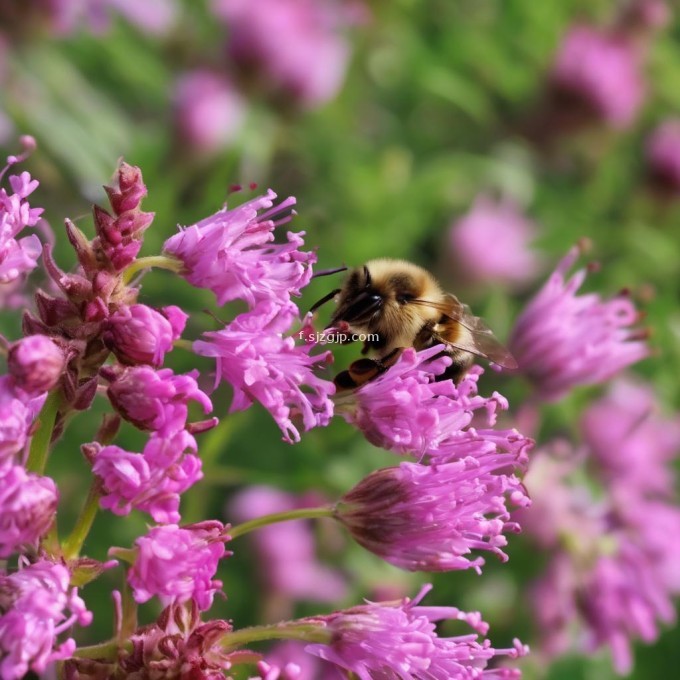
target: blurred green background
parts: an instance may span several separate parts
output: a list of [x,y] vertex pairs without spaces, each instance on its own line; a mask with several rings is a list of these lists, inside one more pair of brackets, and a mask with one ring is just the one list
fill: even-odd
[[[611,0],[398,0],[369,3],[366,15],[347,30],[352,55],[343,86],[334,99],[312,110],[299,110],[250,92],[243,127],[228,147],[199,153],[178,139],[173,118],[172,89],[179,72],[199,66],[223,67],[228,28],[212,16],[207,2],[179,2],[177,22],[161,35],[151,35],[117,15],[104,30],[94,32],[83,26],[63,37],[39,30],[6,40],[0,108],[16,132],[35,135],[39,147],[25,166],[41,183],[31,203],[43,206],[57,237],[57,260],[66,270],[74,264],[61,229],[66,216],[91,234],[90,202],[106,205],[101,185],[109,182],[119,157],[141,167],[149,194],[142,207],[157,214],[146,235],[142,255],[154,255],[178,224],[189,225],[221,207],[232,184],[253,182],[299,200],[293,228],[306,231],[306,245],[318,249],[319,268],[354,265],[379,256],[404,257],[435,270],[446,287],[457,285],[446,233],[453,220],[466,212],[481,192],[510,197],[540,226],[534,248],[544,256],[544,275],[574,242],[588,235],[601,268],[585,285],[609,295],[628,287],[646,312],[655,354],[635,369],[652,382],[669,413],[680,406],[680,310],[677,303],[680,266],[680,201],[658,200],[647,187],[644,157],[645,140],[657,123],[680,112],[680,19],[675,18],[654,37],[645,60],[647,94],[641,112],[629,130],[613,131],[598,126],[561,138],[546,152],[523,134],[544,95],[546,78],[561,36],[576,19],[607,23],[622,7]],[[396,458],[374,448],[341,420],[306,434],[299,445],[284,444],[271,418],[256,404],[249,411],[225,417],[219,428],[199,438],[206,478],[183,498],[184,521],[213,517],[229,521],[225,509],[232,494],[246,484],[263,483],[297,493],[315,489],[334,499],[370,471]],[[352,585],[344,607],[388,584],[414,595],[421,583],[433,580],[436,587],[428,602],[482,610],[495,646],[508,646],[514,635],[531,644],[533,632],[522,590],[542,565],[521,537],[511,539],[508,565],[489,560],[483,575],[452,573],[436,576],[404,574],[348,543],[325,557],[339,561]],[[85,495],[87,467],[78,448],[95,434],[96,417],[76,418],[54,453],[47,471],[58,479],[61,491],[60,527],[67,532]],[[257,622],[262,608],[247,537],[230,546],[236,552],[219,570],[229,599],[217,601],[211,615],[232,619],[238,627]],[[193,312],[185,337],[192,339],[215,325],[205,308],[226,319],[231,311],[217,309],[210,294],[198,291],[166,272],[152,272],[143,281],[142,300],[151,304],[177,304]],[[499,284],[456,288],[503,341],[532,286],[518,294]],[[124,520],[101,512],[85,548],[88,555],[104,560],[109,545],[129,546],[144,529],[149,517],[136,513]],[[667,630],[653,647],[636,646],[635,680],[667,679],[680,663],[680,632]],[[607,651],[594,658],[567,657],[546,670],[525,659],[525,677],[573,680],[613,678]],[[95,623],[81,634],[84,643],[98,642],[111,634],[110,588],[121,586],[120,568],[84,589],[84,597],[96,614]],[[599,390],[581,390],[547,412],[541,436],[572,432],[581,409]],[[515,404],[528,394],[520,380],[486,376],[481,393],[497,388]],[[334,278],[315,279],[299,305],[304,310],[338,283]],[[196,367],[196,357],[176,349],[168,363],[178,372]],[[6,311],[0,317],[2,331],[12,340],[19,336],[18,316]],[[139,451],[145,438],[124,427],[118,444]],[[230,397],[223,387],[214,396],[216,416],[226,416]],[[337,351],[336,366],[344,366],[358,355],[358,347]],[[296,614],[313,614],[329,606],[309,602],[296,604]],[[6,133],[5,153],[16,152],[16,134]],[[148,605],[140,611],[150,621],[158,607]]]

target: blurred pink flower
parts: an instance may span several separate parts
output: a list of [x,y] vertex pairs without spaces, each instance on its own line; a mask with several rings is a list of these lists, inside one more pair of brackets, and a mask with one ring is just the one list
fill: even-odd
[[215,593],[221,589],[223,582],[213,579],[221,559],[229,555],[223,544],[229,540],[226,527],[216,520],[210,520],[182,527],[172,524],[151,528],[148,533],[135,541],[137,555],[128,575],[136,602],[143,603],[156,596],[166,605],[193,600],[201,611],[211,608]]
[[[41,674],[51,662],[71,657],[77,644],[71,637],[56,647],[58,635],[68,630],[76,623],[85,627],[91,622],[92,616],[77,593],[77,588],[69,588],[70,575],[68,569],[62,565],[42,560],[32,564],[23,566],[16,572],[9,574],[0,573],[0,591],[2,598],[0,609],[0,676],[5,680],[21,680],[30,669]],[[70,615],[64,612],[70,609]]]
[[564,107],[573,107],[577,112],[620,129],[630,126],[637,115],[644,101],[645,87],[642,72],[642,54],[624,33],[610,32],[587,25],[575,25],[563,36],[551,73],[551,85]]
[[584,413],[581,425],[585,442],[599,466],[599,471],[610,486],[620,486],[622,491],[643,495],[654,494],[671,497],[675,485],[673,473],[668,464],[680,455],[680,423],[676,417],[663,417],[651,386],[622,379],[614,383],[606,396],[591,405]]
[[211,290],[220,305],[236,299],[246,300],[251,309],[261,301],[275,302],[283,307],[309,283],[312,275],[311,265],[317,260],[314,253],[301,251],[304,232],[287,232],[287,243],[273,244],[275,228],[290,221],[293,214],[289,210],[295,203],[293,196],[274,206],[275,193],[270,190],[266,193],[230,210],[225,207],[213,215],[191,226],[184,228],[165,242],[164,251],[180,260],[185,267],[181,274],[194,286]]
[[503,549],[507,544],[506,534],[519,532],[519,524],[510,521],[509,504],[527,506],[530,502],[519,479],[511,473],[517,463],[510,454],[491,453],[440,464],[424,465],[404,462],[398,467],[380,469],[367,476],[341,498],[335,509],[335,516],[350,532],[360,545],[398,567],[413,571],[443,571],[473,568],[479,573],[485,561],[482,557],[471,557],[472,551],[485,550],[495,554],[503,561],[509,559]]
[[176,21],[178,12],[178,6],[176,0],[132,0],[98,0],[106,5],[112,10],[122,15],[130,22],[149,34],[162,34],[172,28]]
[[496,201],[486,196],[480,196],[469,211],[453,224],[449,233],[449,243],[456,273],[472,283],[495,283],[516,287],[534,279],[540,268],[538,254],[530,247],[537,234],[537,226],[520,212],[517,206],[510,200]]
[[646,159],[650,182],[654,188],[665,194],[680,196],[680,119],[669,119],[657,127],[647,141],[646,148]]
[[181,141],[200,152],[215,152],[231,145],[235,141],[243,126],[246,112],[246,103],[226,76],[204,69],[183,73],[175,83],[173,101],[175,126]]
[[552,548],[548,569],[535,583],[532,592],[532,603],[544,651],[550,658],[565,653],[575,642],[580,652],[589,653],[605,645],[611,647],[615,668],[622,674],[629,672],[632,664],[631,644],[636,638],[651,643],[659,636],[659,624],[674,622],[675,610],[672,598],[680,593],[680,575],[677,569],[680,552],[677,542],[667,539],[680,533],[680,509],[663,501],[648,499],[626,486],[622,494],[606,485],[595,494],[591,488],[598,480],[582,481],[583,453],[555,460],[544,454],[537,454],[524,481],[532,498],[532,508],[513,515],[543,548]]
[[235,390],[230,412],[244,410],[257,400],[270,412],[288,442],[300,441],[300,433],[294,419],[300,417],[305,431],[327,425],[333,414],[333,404],[330,398],[335,389],[333,383],[316,376],[313,370],[329,361],[330,352],[310,356],[312,345],[296,346],[293,337],[282,337],[281,330],[289,327],[297,308],[290,302],[284,309],[272,301],[263,301],[254,310],[239,315],[222,330],[204,333],[204,339],[194,342],[194,351],[201,356],[215,357],[217,361],[217,378],[229,383]]
[[351,18],[341,3],[327,0],[212,0],[216,14],[226,20],[229,29],[228,54],[247,75],[254,74],[266,89],[291,98],[302,106],[313,108],[333,98],[341,87],[349,58],[349,46],[342,34]]
[[415,599],[394,603],[369,603],[313,619],[326,625],[331,638],[328,644],[308,644],[306,651],[353,673],[363,680],[398,677],[464,679],[476,677],[490,679],[521,678],[521,671],[508,669],[485,670],[487,664],[492,658],[505,655],[514,658],[527,653],[528,649],[516,640],[513,649],[494,649],[486,639],[478,643],[475,633],[445,639],[437,635],[435,622],[446,620],[463,621],[479,634],[486,634],[488,627],[478,612],[466,613],[454,607],[418,606],[429,587],[425,586]]
[[[266,661],[262,662],[264,666],[258,668],[262,680],[327,680],[339,678],[335,666],[305,652],[305,644],[291,639],[274,645],[265,655]],[[279,669],[280,673],[278,677],[271,674],[271,669]]]
[[509,345],[522,373],[528,378],[543,399],[554,401],[560,399],[577,386],[597,384],[609,379],[622,369],[646,357],[649,351],[644,339],[646,334],[633,326],[640,320],[632,301],[623,295],[604,301],[595,293],[576,295],[587,276],[583,268],[567,279],[567,273],[582,253],[579,247],[573,247],[561,261],[542,289],[527,305],[516,321]]
[[[336,602],[346,595],[347,588],[345,580],[339,571],[323,564],[316,558],[315,538],[309,522],[298,519],[260,528],[250,536],[257,553],[260,573],[267,594],[273,598],[286,598],[292,600],[309,600],[323,602]],[[241,491],[230,503],[229,518],[241,522],[250,520],[264,515],[286,511],[308,506],[303,499],[271,487],[253,486]]]
[[17,465],[4,469],[0,467],[0,558],[4,559],[27,547],[36,547],[39,539],[48,531],[56,517],[58,494],[56,486],[51,478],[27,473],[23,467]]

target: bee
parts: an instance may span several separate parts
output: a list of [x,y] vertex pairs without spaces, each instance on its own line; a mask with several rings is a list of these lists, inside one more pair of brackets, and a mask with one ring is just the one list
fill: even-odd
[[335,297],[336,304],[328,328],[343,329],[352,334],[365,334],[368,338],[364,343],[362,354],[371,353],[375,358],[359,359],[334,379],[339,389],[352,389],[374,378],[395,363],[403,349],[410,346],[420,351],[439,344],[446,346],[444,353],[451,358],[452,363],[438,379],[450,379],[459,383],[473,363],[476,355],[507,369],[514,369],[518,366],[511,354],[494,336],[492,332],[479,317],[474,316],[468,306],[462,303],[453,295],[443,291],[435,277],[425,269],[406,261],[383,258],[372,260],[350,271],[342,287],[332,291],[313,306],[311,312]]

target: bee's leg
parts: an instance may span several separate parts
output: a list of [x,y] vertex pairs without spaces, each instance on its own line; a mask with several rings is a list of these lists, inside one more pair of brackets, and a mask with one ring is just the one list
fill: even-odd
[[333,382],[338,390],[354,389],[374,379],[387,370],[398,360],[403,348],[396,348],[387,355],[378,359],[361,358],[353,362],[348,369],[337,374]]
[[455,350],[452,352],[443,352],[432,359],[446,355],[452,358],[452,364],[446,368],[443,373],[436,377],[436,381],[451,380],[457,385],[463,379],[474,362],[474,358],[471,353],[460,350]]

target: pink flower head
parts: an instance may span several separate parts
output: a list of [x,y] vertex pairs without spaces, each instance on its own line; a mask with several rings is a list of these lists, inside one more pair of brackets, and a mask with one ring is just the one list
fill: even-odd
[[311,356],[311,345],[296,346],[292,337],[282,338],[281,329],[289,327],[295,310],[292,303],[284,309],[270,301],[264,301],[253,311],[239,315],[222,330],[203,334],[205,339],[194,342],[194,349],[197,354],[217,358],[217,377],[230,383],[235,391],[231,412],[246,409],[256,400],[269,410],[284,434],[284,440],[291,442],[300,440],[299,431],[292,418],[300,416],[305,430],[327,425],[333,414],[333,404],[329,398],[335,389],[333,384],[314,375],[313,369],[328,361],[330,352]]
[[37,412],[41,406],[37,402],[42,400],[28,400],[25,395],[15,390],[14,380],[8,376],[2,376],[0,380],[0,468],[14,462],[14,457],[23,450],[27,440],[29,429]]
[[[5,680],[20,680],[30,669],[41,674],[51,662],[70,657],[76,648],[76,644],[72,637],[56,647],[56,638],[63,632],[69,629],[76,623],[83,626],[89,625],[92,616],[79,596],[76,588],[69,589],[69,572],[65,566],[44,560],[27,566],[12,574],[0,576],[0,676]],[[65,614],[66,609],[70,610],[70,615]]]
[[424,465],[404,462],[399,467],[385,468],[372,473],[344,495],[336,507],[336,517],[362,546],[398,567],[413,571],[444,571],[473,568],[480,574],[484,559],[480,557],[471,558],[472,551],[488,550],[505,561],[509,558],[502,550],[507,543],[506,533],[519,531],[519,524],[510,521],[508,501],[516,505],[525,506],[530,503],[518,478],[507,473],[515,465],[511,455],[491,453],[480,457],[471,457],[442,464]]
[[27,395],[36,396],[52,389],[58,382],[65,368],[65,359],[64,352],[48,336],[37,334],[27,336],[13,344],[9,351],[8,358],[8,368],[14,382],[15,388]]
[[[345,581],[340,572],[321,563],[316,557],[315,536],[308,522],[301,520],[262,527],[252,534],[252,541],[258,557],[257,563],[266,591],[276,600],[283,598],[324,602],[335,602],[344,597],[347,589]],[[256,486],[247,488],[235,497],[230,506],[230,515],[240,522],[251,520],[263,515],[286,511],[306,506],[302,499],[270,487]]]
[[0,468],[0,558],[6,558],[28,546],[36,546],[40,538],[49,530],[56,516],[58,494],[57,489],[52,479],[27,473],[23,467],[18,465],[7,468]]
[[558,400],[576,386],[597,384],[607,380],[624,368],[646,357],[649,351],[639,330],[632,327],[639,319],[633,303],[623,295],[604,301],[595,293],[576,295],[586,276],[586,270],[580,270],[567,280],[565,276],[582,252],[575,246],[560,263],[545,285],[528,304],[517,320],[510,341],[510,348],[522,371],[545,400]]
[[[153,624],[141,627],[131,637],[132,651],[121,651],[119,666],[125,678],[146,678],[157,680],[164,678],[183,678],[195,680],[220,680],[225,677],[224,673],[237,663],[241,651],[226,652],[222,644],[222,638],[233,628],[227,621],[216,619],[202,624],[195,601],[191,601],[187,604],[174,604],[164,609],[157,621]],[[249,661],[253,663],[251,653]]]
[[[27,227],[35,227],[43,210],[42,208],[32,208],[25,199],[35,190],[39,183],[25,171],[18,175],[10,175],[9,181],[13,193],[9,194],[4,188],[0,188],[0,287],[13,282],[34,269],[42,249],[37,235],[31,235],[18,239],[19,233]],[[4,175],[8,166],[0,172],[0,180]]]
[[588,407],[582,418],[582,432],[590,452],[595,458],[602,474],[610,485],[620,485],[630,494],[633,489],[640,494],[658,494],[668,497],[672,496],[674,485],[674,476],[668,464],[680,454],[680,424],[676,418],[666,418],[661,415],[654,393],[650,386],[623,379],[614,383],[606,396]]
[[169,437],[152,436],[148,441],[142,454],[129,452],[116,446],[94,447],[93,452],[94,457],[93,472],[101,479],[103,490],[100,505],[118,515],[128,515],[133,508],[149,513],[156,522],[167,523],[180,521],[179,504],[181,494],[202,478],[201,461],[195,454],[197,449],[195,439],[184,430]]
[[246,110],[246,103],[226,76],[204,69],[184,73],[177,80],[173,97],[175,126],[182,141],[201,152],[213,152],[229,146],[235,141],[243,126]]
[[198,370],[182,375],[175,375],[171,369],[161,369],[157,371],[148,366],[136,366],[117,370],[113,369],[103,369],[103,376],[111,381],[107,394],[115,410],[124,418],[140,429],[156,432],[162,437],[167,437],[186,428],[188,413],[188,401],[197,401],[205,413],[212,411],[212,403],[206,394],[199,389],[196,381]]
[[214,595],[222,586],[222,582],[213,579],[218,567],[219,560],[228,555],[224,543],[229,540],[226,527],[216,520],[212,520],[182,527],[173,524],[151,528],[147,535],[136,539],[137,556],[128,576],[128,580],[133,589],[135,601],[142,603],[157,595],[163,604],[182,603],[193,599],[201,611],[211,608]]
[[440,356],[443,346],[437,346],[418,352],[409,348],[402,353],[397,362],[381,375],[351,392],[339,394],[336,400],[337,413],[361,430],[372,444],[402,454],[412,454],[416,456],[435,455],[438,449],[455,434],[467,429],[471,425],[475,412],[485,413],[489,422],[493,424],[496,408],[507,408],[507,402],[498,392],[488,399],[477,395],[477,380],[484,370],[474,365],[458,386],[450,380],[437,381],[436,377],[443,373],[452,360],[447,356]]
[[509,200],[496,201],[484,195],[477,199],[469,212],[452,225],[449,236],[452,258],[462,277],[476,283],[493,282],[506,285],[517,286],[532,280],[539,271],[539,263],[537,255],[530,247],[537,234],[536,225],[520,212],[517,206]]
[[575,25],[564,36],[556,57],[551,76],[552,87],[562,98],[590,117],[619,129],[624,129],[632,124],[644,100],[645,86],[642,74],[641,53],[624,33],[606,32],[588,25]]
[[341,32],[348,20],[338,3],[327,0],[260,0],[256,3],[246,0],[213,0],[216,12],[227,21],[230,31],[227,49],[230,57],[247,72],[254,70],[266,89],[292,99],[303,106],[313,108],[333,98],[341,87],[349,57],[349,47]]
[[[407,599],[396,603],[369,603],[319,618],[326,626],[331,637],[329,643],[309,644],[305,650],[353,673],[361,680],[371,680],[375,678],[412,678],[416,680],[439,678],[450,680],[465,680],[473,678],[520,678],[521,673],[509,669],[485,670],[489,659],[504,655],[514,658],[527,653],[528,649],[516,640],[513,649],[494,649],[488,640],[477,642],[478,634],[486,634],[488,626],[477,612],[468,614],[453,607],[419,606],[419,602],[430,587],[425,586],[414,600]],[[435,621],[454,620],[466,622],[476,633],[447,638],[437,636]]]
[[109,317],[104,335],[104,341],[121,363],[130,365],[141,364],[148,364],[159,368],[163,363],[165,354],[172,349],[174,340],[179,338],[185,327],[187,315],[175,306],[165,307],[159,312],[143,304],[135,304],[121,307]]
[[646,145],[646,158],[651,184],[662,192],[677,196],[680,195],[680,119],[675,118],[666,121],[657,127],[649,138]]
[[251,309],[263,301],[285,306],[292,295],[297,297],[312,275],[311,265],[317,260],[314,253],[301,251],[303,233],[287,232],[287,243],[273,244],[275,228],[290,221],[292,214],[283,214],[296,202],[292,196],[274,207],[275,192],[269,190],[266,194],[253,199],[231,210],[225,208],[196,224],[185,228],[165,242],[164,251],[181,260],[184,266],[183,276],[195,287],[211,289],[220,305],[235,299],[245,300]]

